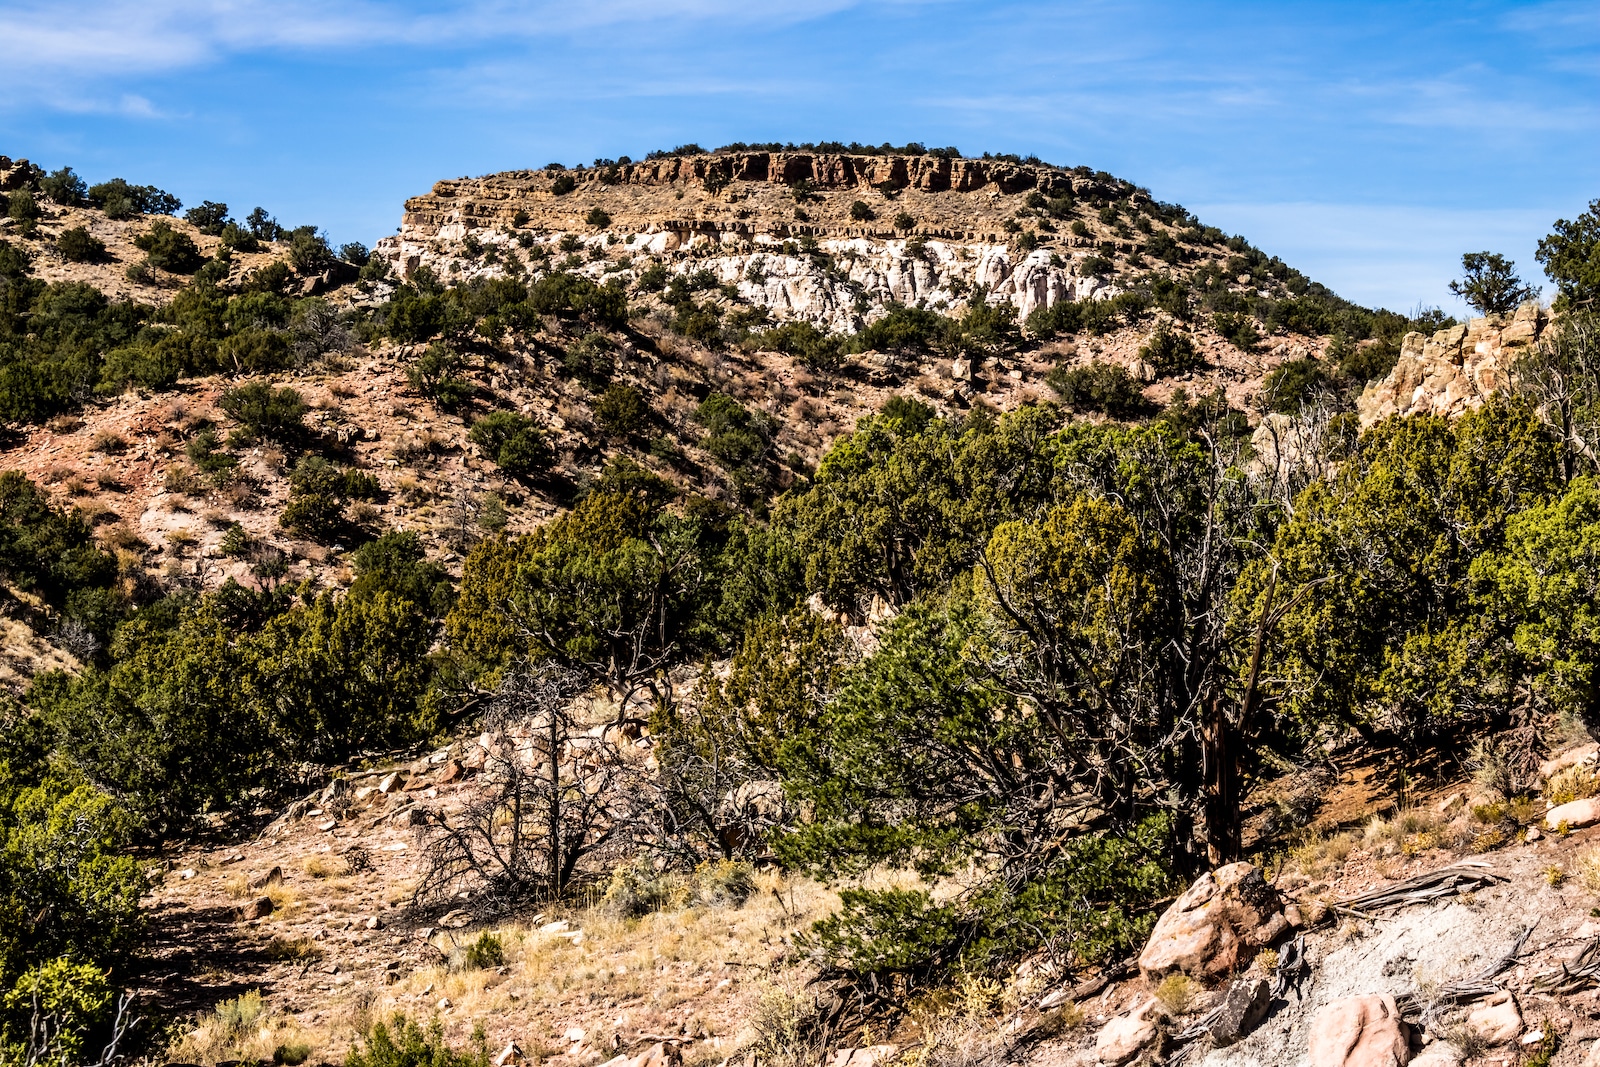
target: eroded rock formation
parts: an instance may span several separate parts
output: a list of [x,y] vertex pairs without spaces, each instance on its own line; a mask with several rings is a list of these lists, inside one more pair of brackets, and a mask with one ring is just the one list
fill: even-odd
[[1538,340],[1549,321],[1548,312],[1535,302],[1528,302],[1511,315],[1480,318],[1434,333],[1430,338],[1416,331],[1405,335],[1397,364],[1386,378],[1370,383],[1356,403],[1363,428],[1389,416],[1422,413],[1455,415],[1480,406],[1490,394],[1507,386],[1512,367]]

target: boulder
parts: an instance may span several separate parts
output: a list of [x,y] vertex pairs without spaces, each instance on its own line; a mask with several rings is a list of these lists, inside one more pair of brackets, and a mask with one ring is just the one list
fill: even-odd
[[1202,979],[1212,979],[1231,972],[1240,961],[1241,946],[1254,947],[1264,946],[1289,927],[1278,910],[1278,897],[1255,866],[1241,861],[1202,875],[1159,919],[1138,961],[1143,974],[1152,981],[1179,972]]
[[237,911],[239,921],[249,921],[265,917],[273,912],[275,904],[269,896],[261,896],[240,906]]
[[1130,1011],[1106,1023],[1097,1035],[1095,1047],[1097,1060],[1109,1067],[1116,1067],[1133,1059],[1144,1049],[1157,1041],[1160,1035],[1159,1027],[1164,1016],[1159,1000],[1153,997],[1142,1004],[1136,1002]]
[[1516,999],[1510,991],[1501,991],[1476,1004],[1468,1013],[1466,1024],[1486,1045],[1495,1046],[1512,1042],[1522,1033],[1524,1025]]
[[1571,748],[1554,756],[1541,764],[1538,772],[1540,779],[1547,780],[1568,769],[1575,766],[1595,763],[1600,757],[1600,743],[1591,743]]
[[1410,1057],[1407,1029],[1391,996],[1385,994],[1348,997],[1332,1001],[1319,1011],[1310,1028],[1309,1039],[1310,1067],[1405,1067]]
[[283,874],[280,866],[274,866],[270,870],[249,879],[248,884],[251,889],[260,889],[272,884],[283,882]]
[[1573,801],[1556,806],[1547,811],[1544,817],[1544,825],[1547,830],[1558,831],[1564,826],[1568,830],[1585,828],[1600,821],[1600,798],[1590,798]]
[[381,779],[376,788],[380,793],[387,794],[394,792],[403,783],[404,779],[401,772],[396,771],[386,775]]
[[1216,1015],[1206,1031],[1213,1045],[1222,1047],[1234,1044],[1246,1036],[1265,1018],[1271,1002],[1271,986],[1265,979],[1249,978],[1236,981],[1229,986]]

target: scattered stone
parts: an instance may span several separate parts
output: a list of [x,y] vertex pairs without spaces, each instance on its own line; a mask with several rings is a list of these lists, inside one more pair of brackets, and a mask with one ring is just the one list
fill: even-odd
[[464,770],[461,764],[453,759],[444,764],[437,778],[437,784],[450,784],[460,780],[464,777]]
[[495,1067],[512,1067],[522,1062],[522,1052],[513,1040],[494,1058]]
[[376,916],[372,916],[367,919],[365,923],[366,930],[378,930],[382,928],[384,924],[380,918]]
[[1597,762],[1600,758],[1600,743],[1590,743],[1571,748],[1554,756],[1540,765],[1538,774],[1541,779],[1547,780],[1572,767]]
[[1515,998],[1510,991],[1502,991],[1492,995],[1473,1007],[1467,1015],[1467,1025],[1486,1045],[1495,1046],[1508,1043],[1516,1039],[1522,1032],[1524,1024]]
[[329,819],[318,824],[317,827],[320,831],[327,832],[331,831],[337,827],[338,823],[336,819]]
[[281,867],[275,866],[268,871],[253,877],[248,882],[249,887],[253,889],[261,889],[273,884],[277,884],[283,882],[283,875]]
[[574,1026],[567,1029],[564,1034],[564,1040],[569,1043],[580,1043],[584,1041],[586,1037],[586,1032],[583,1028]]
[[1534,826],[1529,826],[1525,833],[1525,841],[1530,843],[1538,841],[1542,836],[1538,828]]
[[1441,814],[1450,815],[1463,808],[1466,804],[1467,799],[1464,792],[1456,791],[1444,798],[1437,806],[1437,811]]
[[452,1005],[452,1003],[448,997],[440,999],[437,1003],[436,1008],[441,1011],[448,1010]]
[[197,876],[197,871],[193,868],[187,868],[179,872],[179,878],[182,880],[191,880]]
[[265,917],[273,912],[275,906],[271,898],[267,896],[261,896],[240,906],[236,910],[239,921],[249,921]]
[[240,853],[236,853],[220,860],[218,866],[226,866],[242,862],[245,858],[244,854]]
[[1257,946],[1268,944],[1289,926],[1278,910],[1277,893],[1266,883],[1259,868],[1241,861],[1204,874],[1160,917],[1138,961],[1142,973],[1153,982],[1178,971],[1205,980],[1232,972],[1239,962],[1240,945]]
[[1288,903],[1283,909],[1283,916],[1288,924],[1295,929],[1303,928],[1306,924],[1300,906],[1296,903]]
[[1384,994],[1350,997],[1334,1000],[1321,1009],[1312,1023],[1309,1034],[1310,1067],[1405,1067],[1410,1057],[1407,1027],[1401,1019],[1392,996]]
[[455,909],[443,916],[439,921],[440,927],[447,929],[457,929],[467,926],[471,920],[470,914],[464,909]]
[[402,782],[401,772],[396,771],[388,774],[381,779],[376,788],[380,793],[387,794],[394,792]]
[[1271,1000],[1271,986],[1266,980],[1245,978],[1235,981],[1228,987],[1217,1015],[1206,1032],[1214,1046],[1223,1047],[1234,1044],[1250,1033],[1266,1016]]
[[1544,829],[1558,832],[1564,827],[1569,830],[1585,828],[1600,821],[1600,798],[1589,798],[1572,801],[1552,808],[1544,815]]
[[827,1062],[827,1067],[876,1067],[893,1059],[899,1053],[899,1047],[891,1043],[863,1048],[839,1049],[832,1053]]
[[1129,1012],[1106,1023],[1097,1035],[1095,1048],[1097,1060],[1109,1067],[1116,1067],[1131,1060],[1159,1038],[1159,1025],[1164,1016],[1160,1002],[1153,997],[1143,1004],[1136,1003]]
[[1520,1044],[1525,1045],[1532,1045],[1537,1044],[1544,1040],[1545,1034],[1543,1028],[1530,1031],[1522,1036],[1519,1040]]
[[564,920],[557,920],[545,924],[537,929],[539,933],[559,933],[570,929],[570,923]]

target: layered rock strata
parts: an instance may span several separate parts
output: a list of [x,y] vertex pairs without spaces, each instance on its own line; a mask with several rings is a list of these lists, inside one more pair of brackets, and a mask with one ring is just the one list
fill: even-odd
[[[423,265],[455,281],[505,273],[514,262],[535,271],[556,265],[601,279],[631,279],[644,262],[659,261],[680,274],[709,270],[721,285],[736,285],[741,298],[780,319],[798,318],[841,333],[858,329],[890,301],[944,309],[962,304],[981,288],[989,302],[1013,304],[1020,317],[1063,300],[1099,299],[1119,291],[1092,269],[1100,258],[1137,253],[1140,242],[1063,233],[1041,212],[1033,222],[1025,194],[1134,205],[1150,202],[1145,192],[1105,174],[991,160],[756,152],[684,157],[574,171],[522,171],[438,182],[430,193],[407,200],[400,233],[380,241],[376,252],[405,277]],[[1019,232],[1018,217],[1027,218],[1033,248],[1007,235]]]

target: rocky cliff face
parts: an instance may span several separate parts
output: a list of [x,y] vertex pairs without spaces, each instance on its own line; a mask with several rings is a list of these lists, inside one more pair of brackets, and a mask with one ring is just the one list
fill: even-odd
[[[1078,235],[1058,232],[1043,205],[1053,200],[1149,204],[1147,193],[1105,174],[987,160],[755,152],[677,158],[577,171],[523,171],[438,182],[431,193],[408,200],[400,233],[380,242],[377,251],[405,275],[424,265],[449,278],[469,279],[569,257],[565,268],[603,277],[632,278],[639,257],[652,257],[679,271],[710,270],[721,284],[737,284],[741,298],[781,319],[799,318],[836,332],[857,330],[888,300],[942,309],[959,304],[981,286],[991,302],[1009,301],[1021,317],[1062,300],[1092,299],[1116,293],[1098,264],[1138,256],[1148,235],[1098,222]],[[1008,235],[1031,232],[1026,242]]]
[[1389,416],[1422,413],[1456,415],[1481,405],[1490,394],[1507,386],[1512,365],[1539,340],[1549,320],[1548,312],[1535,301],[1522,305],[1513,315],[1478,318],[1427,337],[1415,331],[1404,336],[1400,358],[1387,378],[1369,383],[1356,403],[1363,428]]

